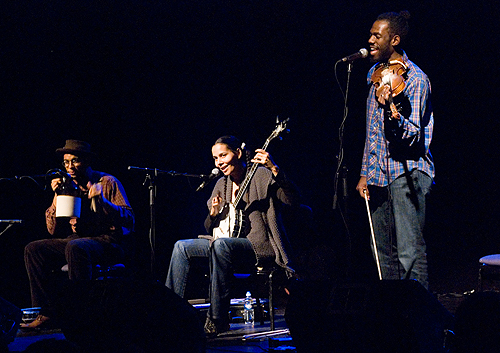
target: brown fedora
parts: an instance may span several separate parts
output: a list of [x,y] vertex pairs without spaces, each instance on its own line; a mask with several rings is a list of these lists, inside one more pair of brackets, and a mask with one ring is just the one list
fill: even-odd
[[67,154],[65,153],[77,155],[86,155],[95,156],[95,154],[91,150],[90,144],[86,142],[78,140],[66,140],[65,147],[56,149],[56,152],[58,153]]

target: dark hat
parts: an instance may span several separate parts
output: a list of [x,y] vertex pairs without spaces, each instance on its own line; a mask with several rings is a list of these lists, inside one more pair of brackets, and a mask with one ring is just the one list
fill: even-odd
[[91,153],[91,149],[90,145],[86,142],[78,140],[66,140],[66,143],[64,147],[56,149],[56,152],[59,153],[66,154],[66,153],[83,156],[84,155],[90,156],[94,156],[96,154],[92,152]]

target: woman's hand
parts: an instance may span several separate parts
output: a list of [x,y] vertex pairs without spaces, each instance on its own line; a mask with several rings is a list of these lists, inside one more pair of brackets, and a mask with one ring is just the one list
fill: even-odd
[[258,163],[269,169],[273,172],[274,176],[278,176],[277,175],[279,171],[279,168],[274,162],[270,154],[266,151],[262,149],[257,149],[255,152],[257,153],[251,161],[254,163]]
[[210,216],[214,217],[219,213],[221,204],[222,203],[222,199],[219,194],[212,199],[212,205],[210,211]]

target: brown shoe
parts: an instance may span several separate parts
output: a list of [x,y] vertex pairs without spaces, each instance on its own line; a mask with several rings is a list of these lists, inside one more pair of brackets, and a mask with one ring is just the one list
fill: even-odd
[[36,319],[30,323],[28,324],[23,324],[25,323],[20,324],[20,328],[25,329],[37,329],[46,328],[48,325],[49,320],[50,322],[50,318],[46,316],[42,315],[38,315]]
[[230,330],[230,324],[221,320],[213,320],[208,317],[207,318],[204,326],[204,330],[207,338],[213,338],[222,333],[226,332]]

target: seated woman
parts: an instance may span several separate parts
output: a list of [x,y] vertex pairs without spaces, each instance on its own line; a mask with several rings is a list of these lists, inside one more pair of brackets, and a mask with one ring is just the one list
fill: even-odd
[[[215,166],[221,170],[224,176],[218,180],[208,201],[209,214],[204,225],[210,236],[201,236],[197,239],[179,240],[174,247],[165,285],[183,298],[187,282],[191,259],[198,257],[208,258],[210,266],[210,305],[205,325],[206,335],[213,336],[229,330],[230,285],[234,268],[242,268],[255,269],[256,265],[272,259],[280,266],[292,273],[289,244],[284,231],[279,212],[282,205],[299,205],[299,194],[295,185],[289,181],[265,150],[257,149],[254,158],[235,136],[223,136],[216,141],[212,149]],[[250,179],[246,177],[252,163],[260,164]],[[244,192],[241,196],[237,194],[241,186]]]

